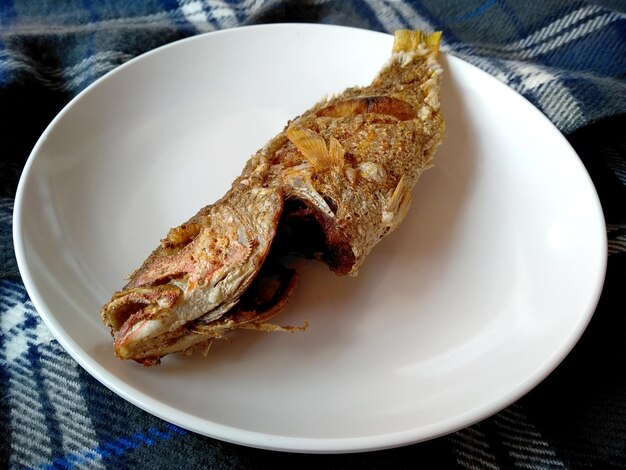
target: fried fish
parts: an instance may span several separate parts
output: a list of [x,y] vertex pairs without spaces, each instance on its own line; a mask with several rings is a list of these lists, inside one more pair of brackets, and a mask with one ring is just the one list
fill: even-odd
[[122,359],[132,359],[144,365],[157,365],[164,355],[176,352],[207,351],[212,341],[235,329],[245,329],[294,331],[305,327],[285,327],[268,323],[285,305],[297,281],[297,274],[280,262],[287,256],[302,256],[323,261],[337,274],[354,275],[374,246],[401,223],[410,206],[412,190],[421,173],[432,166],[433,156],[443,137],[444,123],[439,108],[439,93],[442,70],[438,62],[439,33],[425,34],[419,31],[396,31],[391,57],[369,86],[350,88],[338,95],[323,100],[289,123],[286,128],[249,159],[243,171],[222,199],[202,209],[188,221],[172,229],[138,270],[130,275],[126,286],[115,294],[101,310],[102,320],[112,330],[115,354]]

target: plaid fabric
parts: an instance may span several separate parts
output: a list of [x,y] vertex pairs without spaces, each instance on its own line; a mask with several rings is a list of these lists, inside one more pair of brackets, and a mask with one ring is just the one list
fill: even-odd
[[[308,463],[329,468],[587,468],[626,468],[626,360],[624,283],[626,271],[626,7],[623,1],[592,2],[561,0],[530,2],[520,0],[416,1],[389,0],[311,1],[269,0],[188,0],[80,2],[0,0],[0,468],[76,468],[261,468]],[[199,436],[164,422],[123,401],[94,380],[66,354],[39,319],[20,280],[13,253],[11,230],[13,200],[20,173],[33,144],[50,121],[72,97],[103,74],[141,53],[177,39],[212,30],[268,22],[311,22],[339,24],[384,31],[407,27],[443,31],[445,49],[493,74],[529,99],[567,136],[586,166],[598,190],[605,213],[609,243],[609,259],[606,283],[596,314],[580,342],[557,370],[533,391],[503,412],[459,432],[418,445],[374,453],[337,456],[304,456],[249,449]]]

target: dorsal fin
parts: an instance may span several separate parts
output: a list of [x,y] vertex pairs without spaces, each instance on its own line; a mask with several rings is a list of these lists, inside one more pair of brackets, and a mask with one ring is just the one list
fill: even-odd
[[316,171],[326,170],[334,167],[339,169],[343,168],[345,151],[339,142],[335,138],[331,137],[329,147],[321,135],[311,130],[292,127],[289,127],[286,132],[287,137],[297,148]]

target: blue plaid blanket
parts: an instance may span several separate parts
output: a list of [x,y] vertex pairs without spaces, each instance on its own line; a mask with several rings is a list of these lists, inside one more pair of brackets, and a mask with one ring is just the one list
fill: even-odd
[[[414,0],[305,0],[189,0],[78,2],[0,0],[0,468],[74,468],[261,468],[308,463],[333,468],[403,468],[409,465],[430,468],[626,468],[626,325],[624,288],[626,265],[626,4],[621,0],[591,2],[563,0],[532,2],[517,0]],[[204,32],[244,25],[276,22],[304,22],[338,24],[389,32],[399,28],[442,30],[445,50],[487,71],[526,97],[564,133],[579,154],[598,190],[605,214],[609,244],[608,273],[597,312],[579,344],[555,372],[524,398],[496,415],[461,431],[421,444],[374,453],[339,456],[301,456],[247,448],[199,436],[162,421],[125,402],[94,380],[67,355],[41,322],[21,282],[14,257],[11,231],[13,201],[21,170],[38,136],[68,101],[97,78],[139,54],[166,43]]]

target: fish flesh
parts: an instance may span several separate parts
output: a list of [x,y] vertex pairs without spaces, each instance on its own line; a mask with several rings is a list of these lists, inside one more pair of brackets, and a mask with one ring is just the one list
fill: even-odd
[[146,366],[159,364],[163,356],[177,352],[207,351],[212,341],[235,329],[252,329],[264,331],[295,331],[306,327],[280,326],[267,322],[283,309],[297,282],[297,273],[282,261],[288,256],[298,256],[320,260],[338,275],[354,275],[374,246],[401,223],[410,206],[412,190],[422,172],[431,167],[435,150],[443,140],[444,122],[440,112],[439,95],[442,69],[437,59],[441,33],[402,30],[396,31],[391,56],[369,86],[348,88],[341,93],[321,101],[288,123],[285,129],[251,157],[224,197],[202,209],[188,221],[172,229],[140,267],[129,276],[128,282],[101,310],[102,319],[112,332],[115,354],[122,359],[132,359]]

